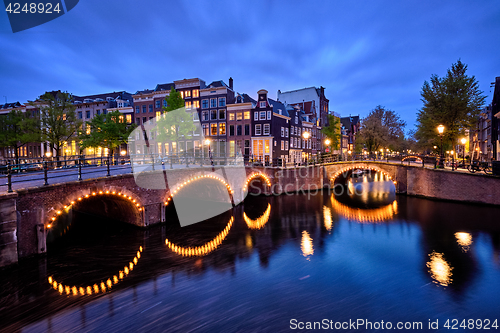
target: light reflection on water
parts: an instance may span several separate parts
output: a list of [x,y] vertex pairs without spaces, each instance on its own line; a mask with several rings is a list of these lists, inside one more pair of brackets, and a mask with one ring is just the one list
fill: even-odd
[[[290,318],[308,321],[327,319],[338,321],[361,318],[374,321],[423,321],[452,318],[494,318],[500,305],[499,278],[500,227],[497,222],[500,208],[480,207],[391,195],[389,182],[376,176],[378,184],[370,184],[374,179],[353,179],[343,196],[332,196],[326,192],[315,196],[304,194],[275,197],[250,197],[244,204],[218,218],[183,228],[164,226],[139,230],[84,216],[75,216],[72,226],[57,242],[49,244],[48,258],[31,260],[1,275],[0,322],[5,331],[21,330],[25,332],[98,331],[186,331],[195,330],[211,332],[258,331],[288,331]],[[118,272],[125,272],[124,265],[134,257],[139,246],[143,248],[139,263],[121,280]],[[349,186],[379,188],[379,193],[362,194],[358,197],[347,191]],[[77,295],[73,295],[73,286],[77,287]],[[107,287],[108,278],[113,288]]]

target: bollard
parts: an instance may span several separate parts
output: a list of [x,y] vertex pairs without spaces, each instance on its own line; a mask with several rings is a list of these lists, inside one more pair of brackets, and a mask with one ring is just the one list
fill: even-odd
[[8,193],[12,193],[13,192],[12,187],[12,179],[11,181],[12,174],[11,170],[12,168],[11,163],[12,162],[8,161],[8,167],[7,165],[8,175],[7,173],[8,181]]
[[81,165],[82,163],[82,158],[81,154],[78,158],[78,181],[81,181],[82,179]]
[[45,161],[44,162],[43,168],[44,170],[44,182],[43,186],[45,186],[49,185],[48,182],[48,168],[47,163],[49,162]]
[[111,157],[107,156],[107,175],[105,176],[109,177],[110,175],[110,158]]

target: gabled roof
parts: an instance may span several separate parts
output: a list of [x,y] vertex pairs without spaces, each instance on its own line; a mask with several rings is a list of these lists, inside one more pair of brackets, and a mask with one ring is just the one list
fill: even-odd
[[223,87],[230,88],[221,80],[217,81],[214,81],[208,85],[207,84],[207,88],[214,88]]
[[289,114],[286,106],[280,102],[276,101],[272,99],[268,98],[269,105],[270,104],[273,108],[273,113],[280,114],[280,109],[281,111],[281,115],[283,115],[289,117]]
[[351,129],[351,126],[359,123],[359,115],[357,116],[341,117],[340,120],[343,127],[347,129]]
[[145,90],[139,91],[138,91],[133,95],[146,94],[151,93],[155,90],[146,89]]
[[[239,103],[251,103],[254,105],[258,102],[252,98],[247,94],[245,93],[241,94],[237,93],[236,99],[238,102]],[[237,100],[239,99],[240,101]]]
[[170,91],[173,86],[175,89],[175,84],[173,83],[166,83],[164,84],[157,84],[156,89],[155,87],[154,91]]
[[107,97],[112,97],[115,101],[117,98],[123,100],[128,100],[126,99],[132,100],[131,94],[125,91],[120,91],[118,92],[114,92],[99,94],[92,95],[80,96],[73,95],[74,101],[82,101],[86,99],[90,99],[94,100],[98,98],[103,99],[105,102]]
[[15,108],[23,106],[20,102],[15,102],[13,103],[6,103],[2,105],[0,105],[0,109],[4,109]]

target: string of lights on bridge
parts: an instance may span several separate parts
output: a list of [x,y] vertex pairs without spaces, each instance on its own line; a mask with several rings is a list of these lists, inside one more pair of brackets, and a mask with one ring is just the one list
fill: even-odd
[[78,295],[82,296],[95,294],[104,293],[110,290],[113,286],[117,284],[127,276],[128,276],[138,263],[139,259],[141,258],[141,254],[143,250],[142,246],[140,246],[133,259],[121,270],[115,275],[109,278],[105,281],[101,280],[99,284],[96,283],[92,285],[82,286],[78,287],[75,285],[71,286],[57,281],[51,276],[48,277],[48,281],[56,291],[58,291],[61,295],[65,293],[67,295],[77,296]]
[[[338,171],[330,178],[330,182],[334,182],[337,177],[346,172],[349,171],[358,169],[359,170],[368,170],[382,173],[384,175],[390,180],[392,180],[392,176],[391,176],[386,172],[382,169],[370,166],[362,165],[355,165],[344,168]],[[394,179],[392,183],[397,184],[397,183]]]
[[167,206],[173,198],[183,187],[188,185],[193,182],[202,179],[211,179],[216,180],[224,184],[224,185],[231,196],[234,192],[228,183],[223,179],[213,174],[204,174],[206,175],[201,175],[195,176],[185,181],[179,185],[171,192],[169,196],[164,203],[165,206]]
[[259,177],[263,178],[267,186],[271,187],[271,182],[268,176],[262,173],[258,172],[254,172],[248,177],[244,185],[243,190],[244,191],[246,191],[250,182],[254,179],[258,177]]
[[[89,194],[86,194],[77,198],[77,199],[71,201],[65,205],[64,205],[63,209],[67,209],[72,207],[76,202],[79,202],[89,198],[104,195],[111,195],[120,197],[130,201],[139,212],[143,209],[137,199],[134,199],[133,197],[121,192],[105,190],[107,191],[100,191],[94,191]],[[56,220],[58,216],[62,214],[62,210],[57,210],[50,219],[50,221],[46,224],[46,228],[48,229],[52,228],[53,224]]]

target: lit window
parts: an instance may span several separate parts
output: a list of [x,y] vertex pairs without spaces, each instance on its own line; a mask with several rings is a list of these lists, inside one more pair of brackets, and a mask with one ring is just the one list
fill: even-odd
[[263,134],[265,135],[269,135],[270,133],[270,124],[264,124],[264,129]]
[[240,112],[238,112],[236,116],[237,116],[237,120],[240,121],[238,120],[242,120],[242,113]]
[[205,109],[209,107],[209,103],[208,99],[204,99],[203,101],[202,99],[202,108]]
[[261,124],[256,124],[255,127],[255,135],[261,135]]
[[250,111],[245,111],[244,114],[244,118],[245,120],[249,120],[250,118]]
[[281,141],[281,150],[284,150],[284,141]]
[[199,108],[200,107],[199,100],[195,100],[194,102],[193,100],[193,107],[195,108]]
[[186,101],[185,103],[185,107],[188,109],[190,109],[192,106],[192,102],[190,101]]
[[193,92],[193,98],[195,98],[199,97],[199,90],[198,89],[194,89]]
[[126,117],[126,122],[128,123],[132,123],[132,116],[131,114],[127,114]]
[[161,112],[159,111],[156,112],[156,117],[157,119],[161,117]]
[[212,136],[216,136],[217,134],[217,124],[215,123],[210,124],[211,126],[211,134]]
[[86,133],[88,136],[91,132],[91,129],[90,124],[87,123],[86,126]]
[[124,122],[124,118],[123,115],[120,115],[119,118],[119,122],[122,123]]
[[224,123],[220,123],[219,126],[219,135],[226,135],[226,124]]
[[235,115],[232,111],[231,113],[228,113],[228,118],[229,116],[228,120],[230,121],[234,121],[235,119]]
[[184,91],[180,91],[181,97],[184,98]]
[[183,93],[185,93],[184,97],[186,98],[190,98],[191,96],[191,92],[192,91],[188,90]]
[[210,132],[209,134],[209,126],[208,124],[204,124],[202,125],[203,129],[203,135],[205,136],[209,136]]
[[234,157],[235,155],[235,141],[230,141],[229,144],[229,157]]
[[285,141],[285,150],[286,150],[290,149],[288,147],[288,141]]

